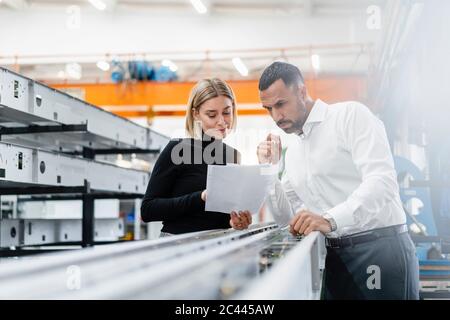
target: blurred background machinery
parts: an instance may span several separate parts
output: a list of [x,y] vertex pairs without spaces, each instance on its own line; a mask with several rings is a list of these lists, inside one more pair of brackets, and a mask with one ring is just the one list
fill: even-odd
[[450,4],[446,1],[432,0],[427,2],[415,1],[393,1],[388,4],[390,16],[378,54],[375,75],[372,79],[370,93],[385,124],[395,157],[395,165],[397,170],[401,198],[408,216],[408,223],[415,242],[420,263],[421,298],[450,298],[450,139],[450,127],[448,123],[450,112],[447,90],[449,84],[450,64],[448,60],[449,42],[442,40],[448,37]]

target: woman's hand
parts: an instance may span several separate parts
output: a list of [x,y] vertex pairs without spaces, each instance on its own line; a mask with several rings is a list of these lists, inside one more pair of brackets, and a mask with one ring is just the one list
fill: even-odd
[[201,194],[201,198],[205,203],[206,201],[207,194],[205,189]]
[[252,222],[252,217],[250,212],[246,210],[247,211],[239,211],[239,214],[233,211],[230,215],[231,219],[230,220],[230,226],[234,229],[239,230],[243,230],[248,228],[248,227]]

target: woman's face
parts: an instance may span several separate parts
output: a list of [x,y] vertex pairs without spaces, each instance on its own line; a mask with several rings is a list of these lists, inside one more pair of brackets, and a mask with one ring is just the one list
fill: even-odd
[[204,132],[208,135],[217,139],[224,139],[227,135],[233,123],[233,107],[232,100],[227,97],[223,96],[219,96],[211,99],[203,103],[198,110],[194,110],[194,119],[201,122],[202,128]]

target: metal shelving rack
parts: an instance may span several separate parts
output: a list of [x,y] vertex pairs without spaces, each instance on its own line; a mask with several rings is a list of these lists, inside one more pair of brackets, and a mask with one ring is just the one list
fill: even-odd
[[[0,68],[0,195],[28,195],[22,201],[82,200],[81,242],[75,241],[85,247],[95,245],[94,214],[94,199],[137,199],[142,197],[148,184],[149,172],[119,167],[109,163],[94,160],[97,155],[138,154],[158,154],[170,139],[152,130],[103,110],[95,106],[3,68]],[[0,247],[17,247],[30,244],[25,239],[32,239],[32,222],[21,219],[0,219]],[[35,244],[48,244],[52,242],[71,243],[67,233],[57,235],[56,228],[53,233]],[[62,221],[54,221],[53,226],[62,224]],[[124,227],[118,224],[119,229]]]

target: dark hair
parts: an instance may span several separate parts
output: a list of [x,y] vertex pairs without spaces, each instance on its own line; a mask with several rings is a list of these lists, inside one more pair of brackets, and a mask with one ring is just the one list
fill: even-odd
[[268,66],[263,72],[259,81],[259,90],[263,91],[270,87],[273,83],[281,78],[286,86],[290,86],[294,84],[304,83],[303,77],[299,69],[295,66],[291,64],[277,61]]

